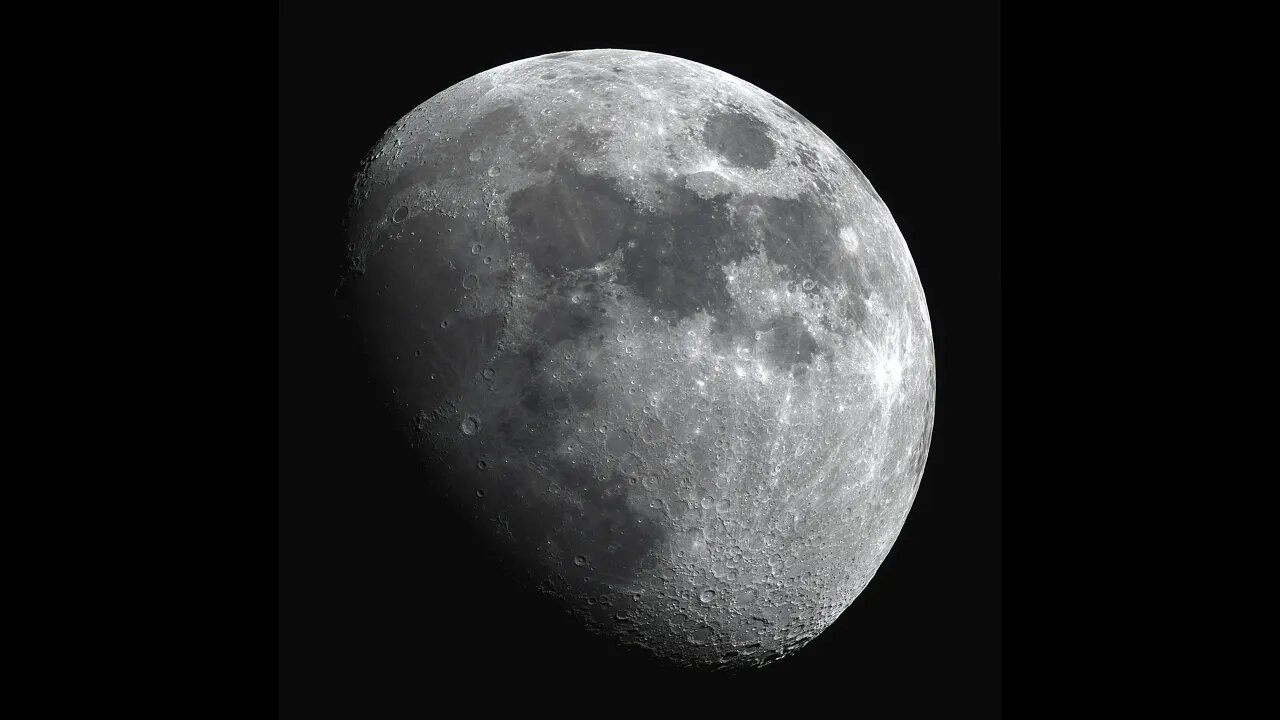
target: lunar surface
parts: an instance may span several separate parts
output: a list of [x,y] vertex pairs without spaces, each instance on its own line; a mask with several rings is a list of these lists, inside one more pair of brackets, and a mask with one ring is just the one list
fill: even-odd
[[356,331],[373,373],[430,482],[478,524],[530,581],[593,630],[677,665],[734,669],[765,664],[796,651],[831,624],[868,584],[903,526],[923,475],[934,419],[935,371],[930,319],[914,261],[889,211],[862,173],[829,138],[789,106],[753,85],[705,65],[644,51],[593,50],[550,54],[495,67],[440,92],[399,120],[367,155],[356,178],[348,221],[349,269],[338,285],[339,306]]

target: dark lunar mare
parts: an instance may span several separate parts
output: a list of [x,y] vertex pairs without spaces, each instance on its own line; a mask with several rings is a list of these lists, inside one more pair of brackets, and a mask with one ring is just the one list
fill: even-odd
[[776,145],[768,135],[768,124],[748,113],[718,113],[707,120],[704,130],[704,141],[707,147],[715,151],[732,166],[760,169],[768,168],[776,154]]

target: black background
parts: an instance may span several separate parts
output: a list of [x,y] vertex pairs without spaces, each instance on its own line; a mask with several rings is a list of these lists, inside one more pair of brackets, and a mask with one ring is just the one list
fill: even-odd
[[[840,20],[808,5],[805,19],[791,19],[787,7],[726,9],[720,17],[686,19],[652,6],[556,6],[520,17],[494,4],[446,11],[429,4],[356,3],[330,11],[298,3],[282,8],[279,21],[279,696],[282,717],[367,717],[421,715],[456,701],[475,709],[506,707],[584,715],[625,710],[709,714],[737,704],[793,699],[800,710],[815,702],[871,716],[924,717],[944,713],[999,714],[1001,684],[1001,206],[1000,12],[998,3],[874,13],[851,5]],[[457,81],[502,63],[544,53],[598,46],[663,52],[707,64],[753,83],[792,106],[832,138],[863,171],[889,207],[912,250],[928,300],[935,338],[938,379],[936,424],[924,480],[902,533],[874,580],[837,622],[798,654],[742,677],[707,676],[656,669],[583,636],[531,598],[513,593],[491,571],[493,561],[431,499],[359,381],[359,362],[347,354],[331,306],[342,253],[341,224],[357,163],[387,128],[416,105]]]

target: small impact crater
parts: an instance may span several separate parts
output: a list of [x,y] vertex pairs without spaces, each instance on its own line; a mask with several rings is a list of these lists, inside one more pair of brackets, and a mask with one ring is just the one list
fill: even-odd
[[474,435],[479,431],[480,425],[479,419],[473,416],[467,416],[461,424],[461,430],[464,435],[470,436]]

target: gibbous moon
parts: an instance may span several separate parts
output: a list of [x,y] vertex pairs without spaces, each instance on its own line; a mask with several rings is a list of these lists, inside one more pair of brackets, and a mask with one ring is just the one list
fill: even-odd
[[351,198],[348,271],[339,284],[339,303],[356,328],[374,375],[431,482],[500,546],[530,581],[593,630],[678,665],[726,668],[763,665],[798,649],[832,623],[868,584],[903,526],[923,475],[934,419],[934,351],[926,300],[910,252],[888,209],[857,167],[827,136],[779,99],[729,74],[680,58],[622,49],[552,53],[493,68],[442,91],[398,120],[364,160]]

